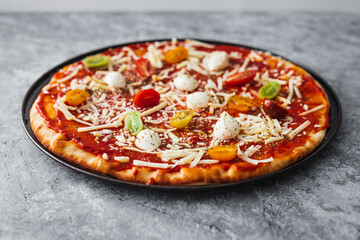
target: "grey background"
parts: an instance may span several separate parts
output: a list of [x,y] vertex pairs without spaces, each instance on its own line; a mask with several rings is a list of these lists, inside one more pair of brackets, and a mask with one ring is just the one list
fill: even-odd
[[[360,189],[359,185],[360,123],[359,91],[360,87],[360,14],[336,13],[295,13],[203,12],[199,13],[158,13],[16,14],[0,14],[0,145],[0,160],[0,239],[7,239],[227,239],[360,239]],[[343,106],[343,123],[334,141],[311,162],[290,173],[251,186],[210,192],[170,192],[114,185],[76,172],[52,160],[35,147],[27,137],[21,126],[20,106],[25,93],[34,81],[50,68],[69,58],[92,49],[118,43],[155,38],[167,38],[171,36],[205,38],[247,44],[271,50],[304,63],[312,68],[327,80],[337,93]]]
[[304,11],[329,11],[360,12],[360,1],[358,0],[280,0],[220,0],[132,0],[103,0],[99,1],[91,0],[63,0],[59,1],[53,0],[0,0],[0,12],[41,12],[88,11],[221,11],[250,11]]

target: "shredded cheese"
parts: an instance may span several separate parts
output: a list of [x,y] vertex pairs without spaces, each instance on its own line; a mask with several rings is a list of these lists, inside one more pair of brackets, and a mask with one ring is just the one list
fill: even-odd
[[306,127],[310,125],[311,122],[308,120],[306,121],[294,130],[289,134],[289,138],[292,140],[296,135],[303,131]]
[[141,113],[140,114],[141,118],[142,117],[149,115],[162,109],[168,105],[168,103],[166,102],[162,102],[156,106],[145,111]]
[[61,83],[65,82],[69,80],[75,76],[76,76],[80,68],[81,70],[82,66],[83,65],[80,65],[74,69],[72,73],[65,77],[61,79],[59,79],[55,80],[59,83]]
[[320,105],[316,107],[304,112],[300,113],[299,116],[305,116],[309,114],[320,110],[324,108],[326,106],[322,105]]
[[196,156],[194,160],[191,162],[190,167],[191,168],[195,167],[198,163],[204,154],[206,152],[203,150],[201,150]]
[[164,169],[172,167],[173,165],[165,163],[161,163],[147,162],[139,160],[134,160],[133,163],[134,166],[150,167],[153,168],[162,168]]
[[126,163],[130,161],[130,158],[125,156],[115,156],[114,159],[115,160],[121,163]]
[[107,128],[115,128],[119,127],[123,125],[122,122],[125,118],[130,112],[134,112],[132,110],[128,110],[128,111],[121,113],[117,118],[118,120],[112,123],[95,126],[86,127],[82,127],[77,129],[78,132],[84,132],[96,130]]

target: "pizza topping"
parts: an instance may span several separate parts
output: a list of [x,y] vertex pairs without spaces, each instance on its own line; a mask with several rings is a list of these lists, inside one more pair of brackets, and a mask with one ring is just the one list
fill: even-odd
[[108,160],[109,158],[107,153],[103,153],[102,157],[104,160]]
[[135,94],[134,98],[133,99],[135,105],[139,107],[146,107],[153,106],[159,104],[160,99],[160,95],[156,90],[152,89],[145,89],[147,90],[143,90]]
[[143,77],[149,77],[153,75],[154,71],[149,60],[144,58],[141,58],[135,61],[135,63],[137,72]]
[[229,64],[229,58],[227,53],[223,51],[214,51],[204,58],[203,63],[206,68],[210,71],[217,71],[222,69],[228,66]]
[[126,163],[130,161],[130,158],[126,156],[116,156],[115,155],[114,160],[119,162],[122,163]]
[[126,81],[124,77],[121,73],[113,71],[112,71],[108,73],[107,73],[103,80],[106,83],[111,87],[118,88],[126,88]]
[[289,138],[292,139],[298,134],[301,132],[311,124],[312,123],[308,120],[306,121],[294,130],[289,134]]
[[133,163],[136,166],[148,167],[155,168],[162,168],[164,169],[172,167],[173,165],[165,163],[157,163],[149,162],[138,160],[134,160]]
[[[60,79],[56,79],[57,82],[59,83],[63,83],[71,79],[76,76],[79,70],[84,66],[81,65],[76,66],[78,67],[72,68],[73,69],[71,73],[65,77]],[[45,90],[48,90],[53,87],[57,85],[47,85],[46,87],[45,85]],[[56,76],[55,74],[54,77]],[[69,69],[68,70],[69,72]]]
[[140,113],[140,116],[143,117],[149,115],[158,111],[162,109],[167,106],[168,103],[164,101],[164,102],[159,103],[158,105],[145,111]]
[[[109,128],[115,128],[123,126],[123,124],[122,122],[127,115],[132,112],[133,112],[132,110],[128,110],[118,115],[114,118],[112,123],[102,124],[102,125],[86,127],[82,127],[77,129],[77,132],[85,132],[97,130]],[[86,123],[89,125],[91,124]]]
[[[51,84],[44,88],[42,94],[47,97],[51,95],[56,97],[54,107],[59,118],[60,126],[48,122],[85,146],[89,143],[89,152],[100,155],[106,160],[119,162],[117,169],[127,169],[133,166],[141,166],[155,168],[166,168],[170,171],[178,171],[177,166],[189,165],[193,167],[204,164],[214,164],[225,161],[246,162],[255,165],[272,161],[278,146],[289,144],[296,146],[308,138],[306,128],[311,125],[312,130],[323,125],[314,124],[318,115],[313,113],[326,107],[325,103],[318,106],[309,98],[314,91],[311,76],[308,81],[298,70],[276,58],[270,60],[267,53],[226,46],[219,46],[188,40],[184,42],[179,41],[146,43],[108,51],[110,59],[103,55],[90,56],[108,59],[103,65],[90,61],[94,65],[87,65],[84,58],[83,64],[75,63],[60,70],[53,78]],[[69,96],[60,97],[67,92],[71,95],[69,90],[83,91],[87,98],[81,95],[68,101]],[[66,121],[75,121],[82,124],[74,130],[78,135],[72,133]],[[115,91],[116,88],[126,88],[130,91]],[[90,68],[105,68],[100,70],[86,69],[84,65]],[[103,153],[105,147],[109,148],[106,152],[108,159]],[[91,95],[84,90],[91,89]],[[213,159],[203,159],[208,155]],[[296,137],[296,141],[288,141]],[[79,135],[79,141],[74,137]],[[168,163],[158,163],[163,160]],[[260,98],[264,99],[261,105]]]
[[188,50],[184,47],[177,47],[175,48],[170,50],[166,52],[164,56],[164,60],[168,63],[173,64],[178,63],[186,59],[187,59],[188,55]]
[[213,136],[218,139],[230,139],[234,138],[239,134],[240,130],[239,122],[234,118],[226,112],[223,112],[220,119],[216,122],[213,133]]
[[205,152],[205,150],[200,150],[197,154],[193,161],[191,162],[190,167],[192,168],[196,166],[197,165],[204,154]]
[[142,129],[143,131],[143,125],[139,112],[135,111],[127,115],[124,121],[125,123],[125,128],[129,131],[130,131],[132,135],[137,135]]
[[322,105],[320,105],[316,107],[304,112],[300,113],[299,116],[305,116],[311,113],[315,112],[324,108],[326,106]]
[[228,103],[227,103],[230,109],[240,112],[245,113],[251,110],[254,106],[251,100],[248,98],[241,96],[237,95],[233,95],[235,96],[231,96],[228,100]]
[[148,151],[153,151],[159,147],[161,143],[161,141],[159,135],[155,132],[151,130],[147,129],[146,129],[139,132],[136,137],[135,144],[137,147],[143,150]]
[[290,78],[289,83],[289,93],[287,98],[287,102],[290,103],[292,99],[294,91],[294,87],[293,78]]
[[83,60],[82,62],[89,68],[99,68],[107,66],[109,62],[109,58],[108,56],[100,55],[96,55],[92,56],[89,56],[84,59]]
[[217,146],[211,147],[208,151],[208,155],[213,159],[215,159],[221,161],[230,161],[234,159],[237,155],[237,147],[233,145],[225,145],[223,146]]
[[263,103],[262,104],[264,110],[266,114],[270,116],[272,118],[277,118],[277,119],[286,117],[288,115],[288,111],[285,109],[281,107],[274,102],[268,99],[264,99]]
[[[260,163],[265,163],[273,161],[273,158],[272,157],[265,159],[259,160],[250,158],[250,157],[246,151],[245,153],[241,151],[239,147],[238,148],[238,154],[237,152],[238,157],[244,161],[253,165],[258,165]],[[252,147],[251,145],[250,149]]]
[[200,92],[196,92],[187,96],[187,98],[186,103],[189,108],[194,109],[199,108],[203,108],[208,107],[208,104],[210,100],[210,98],[206,93]]
[[268,99],[272,99],[276,97],[279,92],[281,88],[281,85],[277,82],[270,82],[265,85],[259,90],[259,95],[262,99],[266,98]]
[[191,109],[187,110],[181,111],[177,113],[172,117],[170,119],[170,124],[174,127],[179,129],[182,128],[186,127],[190,122],[193,117],[194,113],[195,112]]
[[182,73],[184,74],[179,74],[174,80],[174,85],[177,89],[187,91],[191,91],[195,90],[198,86],[198,82],[191,76],[188,74],[186,74]]
[[227,77],[225,81],[225,85],[231,87],[236,87],[244,85],[254,80],[254,78],[256,75],[256,71],[245,71],[243,72],[239,72],[234,74]]
[[156,48],[153,44],[150,44],[148,47],[148,53],[144,55],[150,62],[153,67],[158,68],[162,68],[163,66],[162,60],[162,56],[161,52],[157,49]]
[[90,96],[90,95],[87,91],[80,89],[73,89],[66,93],[65,97],[65,101],[69,104],[73,106],[76,106],[81,104],[87,100]]

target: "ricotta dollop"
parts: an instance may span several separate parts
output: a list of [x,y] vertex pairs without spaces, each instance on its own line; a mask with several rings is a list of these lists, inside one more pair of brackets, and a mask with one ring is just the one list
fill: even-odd
[[195,90],[198,86],[198,82],[191,76],[187,74],[183,73],[185,74],[179,74],[174,80],[174,86],[178,89],[186,91],[191,91]]
[[126,88],[126,81],[124,77],[121,73],[113,71],[108,73],[107,73],[103,80],[106,83],[111,87],[118,88]]
[[240,125],[238,121],[226,112],[223,112],[220,119],[216,122],[213,132],[213,136],[218,139],[222,139],[222,140],[235,138],[239,133],[240,131]]
[[206,68],[210,71],[218,71],[228,66],[229,64],[229,58],[227,53],[223,51],[216,51],[209,54],[209,55],[204,58],[203,63]]
[[206,93],[200,92],[196,92],[187,96],[186,103],[188,108],[194,109],[197,108],[203,108],[207,107],[210,100],[210,98]]
[[147,129],[146,129],[139,132],[136,137],[135,144],[137,147],[143,150],[148,151],[152,151],[156,149],[160,146],[161,142],[160,138],[157,133],[151,130]]

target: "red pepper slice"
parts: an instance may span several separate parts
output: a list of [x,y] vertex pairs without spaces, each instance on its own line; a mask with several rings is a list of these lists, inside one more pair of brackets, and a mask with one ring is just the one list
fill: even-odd
[[143,77],[149,77],[153,75],[154,71],[149,60],[148,60],[144,58],[139,58],[139,59],[135,61],[136,69],[139,74]]
[[135,105],[139,107],[146,107],[153,106],[159,104],[160,98],[160,94],[156,91],[152,89],[145,89],[147,90],[143,90],[135,94],[134,98],[133,99]]
[[231,87],[236,87],[244,85],[252,81],[256,75],[256,71],[243,71],[245,72],[236,73],[227,77],[227,78],[225,81],[225,85]]

